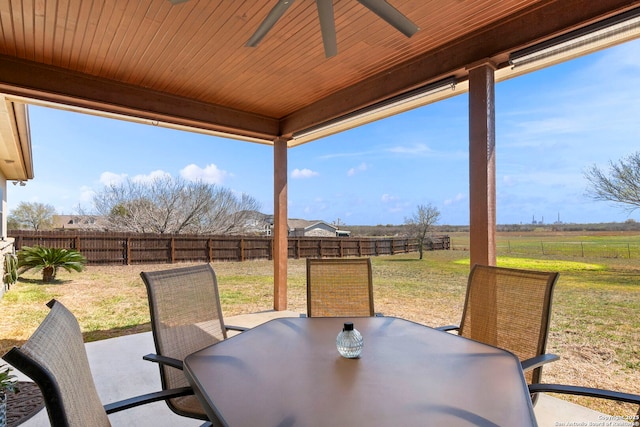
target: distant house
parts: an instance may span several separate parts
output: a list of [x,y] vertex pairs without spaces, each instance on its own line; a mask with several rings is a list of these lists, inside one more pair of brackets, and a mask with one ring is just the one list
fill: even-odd
[[53,215],[53,230],[85,230],[100,231],[106,229],[106,221],[102,216],[96,215]]
[[269,215],[261,213],[257,211],[249,211],[245,216],[246,220],[245,231],[247,234],[254,235],[263,235],[270,236],[273,223],[273,215]]
[[[289,219],[287,222],[289,237],[349,237],[351,232],[346,230],[340,230],[336,227],[328,223],[320,220]],[[268,237],[272,234],[273,222],[273,217],[269,217],[269,225],[265,227],[265,232]]]
[[288,219],[289,237],[335,237],[337,228],[325,222],[318,220]]
[[[319,220],[288,219],[288,235],[291,237],[349,237],[352,232],[345,230],[341,230],[334,226],[326,222]],[[53,215],[53,229],[61,231],[68,230],[76,230],[99,231],[107,230],[106,220],[102,216],[96,215]],[[247,234],[260,234],[268,236],[272,236],[273,224],[273,215],[268,215],[257,212],[252,212],[249,214],[245,214]]]

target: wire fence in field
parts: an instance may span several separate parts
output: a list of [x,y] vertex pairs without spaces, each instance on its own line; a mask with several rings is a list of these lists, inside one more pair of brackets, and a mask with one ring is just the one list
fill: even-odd
[[611,243],[589,242],[567,242],[527,241],[506,241],[497,244],[497,254],[547,255],[551,256],[555,255],[581,257],[588,258],[640,258],[640,243]]

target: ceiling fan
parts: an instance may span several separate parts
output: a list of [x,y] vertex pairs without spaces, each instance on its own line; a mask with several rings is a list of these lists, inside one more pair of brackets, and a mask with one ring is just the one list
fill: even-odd
[[[364,6],[376,14],[406,36],[410,37],[420,29],[414,23],[385,0],[357,0]],[[337,47],[335,25],[333,7],[333,0],[316,0],[326,58],[329,58],[337,54]],[[295,0],[279,0],[255,32],[247,42],[246,46],[255,48],[291,5]]]
[[[357,0],[364,6],[376,14],[406,36],[410,37],[420,29],[414,23],[385,0]],[[333,7],[333,0],[316,0],[325,54],[327,58],[334,57],[337,53],[337,46],[335,25]],[[277,4],[275,5],[260,25],[256,31],[247,42],[245,46],[252,47],[256,47],[291,5],[295,0],[278,0]],[[175,5],[189,0],[168,0]]]

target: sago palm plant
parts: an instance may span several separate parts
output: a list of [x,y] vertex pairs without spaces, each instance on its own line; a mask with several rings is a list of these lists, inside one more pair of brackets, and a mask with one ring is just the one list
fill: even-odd
[[18,384],[18,380],[15,375],[11,374],[12,368],[5,364],[0,366],[0,395],[5,394],[8,392],[19,392]]
[[43,282],[52,282],[55,278],[58,269],[62,268],[69,272],[74,271],[79,272],[83,270],[86,263],[86,258],[76,250],[71,249],[53,248],[39,246],[31,247],[25,247],[18,251],[18,273],[23,273],[30,270],[42,271],[42,276]]

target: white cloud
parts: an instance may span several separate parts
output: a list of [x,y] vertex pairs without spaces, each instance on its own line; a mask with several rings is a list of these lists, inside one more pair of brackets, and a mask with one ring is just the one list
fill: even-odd
[[444,205],[451,205],[457,202],[458,202],[462,201],[466,199],[465,195],[462,193],[457,193],[453,198],[447,199],[444,201]]
[[352,176],[356,174],[357,173],[366,171],[368,167],[366,163],[363,162],[363,163],[354,168],[349,169],[347,173],[348,176]]
[[193,163],[180,170],[180,175],[185,179],[189,181],[201,181],[208,184],[222,184],[225,178],[230,175],[228,172],[220,169],[214,164],[210,164],[203,168],[201,168]]
[[383,194],[381,198],[381,201],[384,203],[389,203],[398,200],[398,197],[396,196],[391,195],[387,194]]
[[87,186],[81,186],[80,191],[80,201],[83,202],[88,202],[92,201],[96,193],[95,190]]
[[429,154],[434,151],[425,144],[421,143],[417,143],[410,146],[397,146],[389,148],[388,151],[393,153],[415,155],[420,155]]
[[99,182],[105,186],[116,185],[120,184],[126,180],[128,176],[127,174],[116,174],[108,171],[104,172],[100,175]]
[[583,188],[586,184],[586,179],[579,170],[577,171],[538,171],[529,173],[525,176],[520,177],[519,181],[531,186],[538,186],[541,188],[547,188],[551,187],[568,189],[570,194],[572,192],[577,188]]
[[404,211],[405,209],[404,205],[400,204],[397,204],[387,209],[388,212],[391,213],[399,213]]
[[371,155],[376,155],[380,153],[378,150],[366,150],[368,151],[347,152],[341,153],[332,153],[319,156],[318,159],[323,160],[330,160],[338,158],[346,158],[355,157],[360,158]]
[[567,115],[563,117],[547,117],[531,120],[524,120],[519,123],[518,133],[527,135],[531,137],[538,137],[546,135],[571,134],[582,131],[584,128],[584,123],[579,120],[574,120],[574,118]]
[[306,168],[304,169],[297,169],[297,168],[292,171],[291,176],[292,178],[297,179],[302,179],[314,177],[319,175],[319,173]]
[[156,170],[146,175],[140,174],[133,177],[131,181],[138,183],[149,183],[155,181],[153,180],[171,178],[171,175],[167,172],[160,170]]
[[[629,151],[635,149],[635,140],[629,137],[637,132],[640,109],[637,98],[640,64],[640,41],[634,41],[594,54],[592,61],[586,57],[568,62],[563,66],[567,71],[560,75],[554,75],[554,69],[537,71],[555,76],[539,81],[534,81],[530,87],[521,92],[521,98],[515,97],[507,103],[516,109],[501,115],[503,129],[508,129],[501,139],[501,147],[534,148],[553,147],[555,156],[559,156],[558,147],[566,147],[572,153],[565,159],[569,162],[576,163],[606,155],[616,156],[611,150]],[[606,141],[606,143],[593,143],[593,141]]]
[[517,181],[512,175],[504,175],[502,179],[502,183],[506,186],[510,187],[516,185]]

